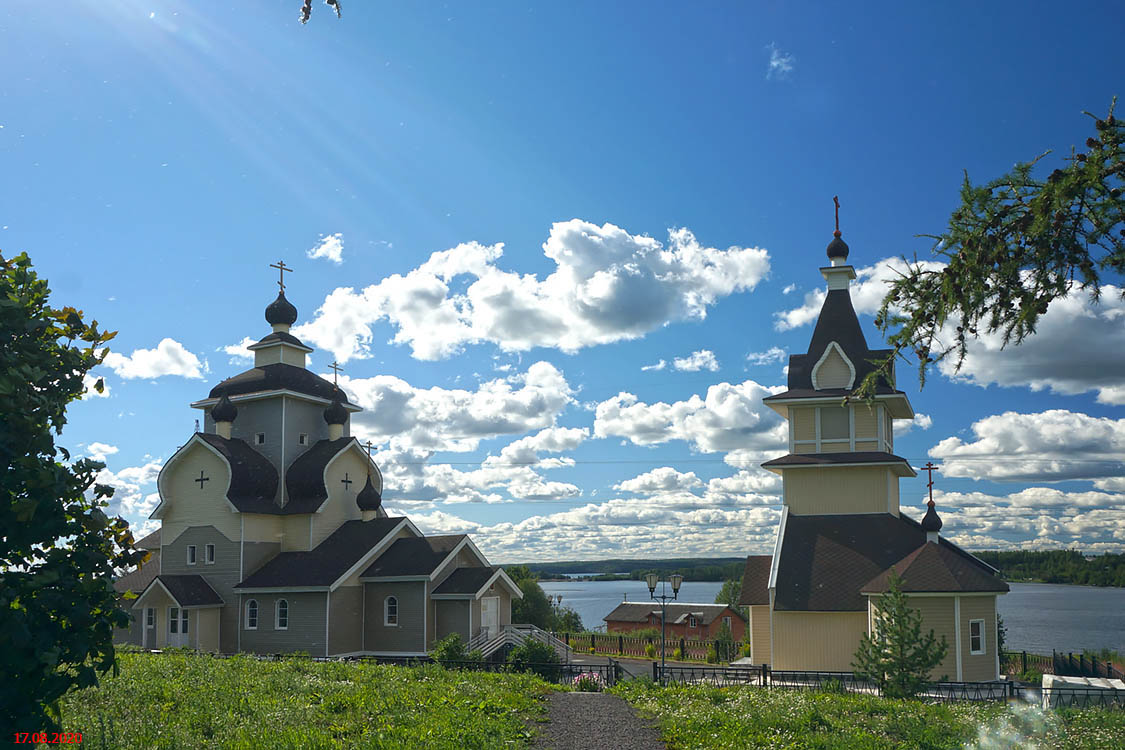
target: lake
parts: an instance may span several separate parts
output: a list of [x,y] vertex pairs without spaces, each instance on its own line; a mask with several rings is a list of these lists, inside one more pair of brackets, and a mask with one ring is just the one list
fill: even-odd
[[[1125,589],[1030,583],[1011,583],[1011,592],[999,598],[999,608],[1007,629],[1008,649],[1050,654],[1053,649],[1065,652],[1109,648],[1125,654]],[[557,581],[541,583],[545,593],[563,595],[562,604],[576,610],[587,627],[604,626],[603,618],[622,601],[649,601],[649,593],[644,581]],[[711,603],[721,588],[721,582],[697,582],[685,581],[680,592],[680,602]]]

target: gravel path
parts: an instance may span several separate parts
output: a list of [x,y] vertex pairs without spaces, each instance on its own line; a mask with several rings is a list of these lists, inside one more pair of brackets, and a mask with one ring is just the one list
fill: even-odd
[[539,725],[540,735],[534,747],[540,750],[665,750],[666,747],[652,721],[642,719],[622,698],[604,693],[559,692],[549,695],[549,723]]

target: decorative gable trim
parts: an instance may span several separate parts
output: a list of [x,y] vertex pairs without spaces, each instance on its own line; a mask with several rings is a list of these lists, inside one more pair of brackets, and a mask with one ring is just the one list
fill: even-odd
[[[782,513],[775,541],[775,546],[770,569],[767,589],[773,591],[776,587],[778,568],[782,545],[784,539],[786,523],[789,513],[789,507],[786,503],[782,509]],[[771,599],[771,614],[773,608]]]
[[433,582],[457,556],[466,546],[470,548],[475,556],[482,566],[489,566],[488,561],[468,536],[466,535],[464,539],[455,546],[451,551],[434,569],[428,578]]
[[377,489],[381,495],[383,488],[383,478],[380,469],[354,437],[353,437],[325,463],[322,475],[322,482],[326,492],[325,501],[319,506],[315,512],[319,513],[323,511],[330,493],[328,479],[328,472],[330,468],[339,457],[349,450],[356,450],[370,468],[374,470],[374,477],[377,482]]
[[328,587],[328,591],[334,591],[346,580],[360,570],[364,569],[378,555],[385,551],[397,538],[398,533],[405,528],[409,530],[416,537],[424,536],[408,518],[404,518],[401,522],[391,530],[373,547]]
[[165,477],[167,472],[178,460],[195,445],[202,445],[221,460],[226,469],[227,475],[227,483],[222,495],[229,509],[234,513],[241,513],[227,497],[233,477],[233,469],[225,456],[195,433],[182,447],[173,454],[160,470],[157,482],[160,501],[148,518],[158,520],[162,518],[166,505]]
[[856,370],[854,365],[837,342],[833,340],[829,342],[821,356],[813,368],[811,378],[814,389],[818,390],[822,390],[818,377],[820,369],[830,356],[833,351],[837,352],[849,369],[849,380],[844,388],[851,389],[854,385],[856,374]]

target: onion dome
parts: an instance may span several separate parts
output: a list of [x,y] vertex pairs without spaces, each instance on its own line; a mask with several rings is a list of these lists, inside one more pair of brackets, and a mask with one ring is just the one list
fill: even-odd
[[834,233],[834,238],[829,244],[826,251],[828,258],[834,260],[838,258],[842,261],[846,261],[850,250],[848,244],[841,239],[841,232],[837,229]]
[[332,399],[332,403],[324,410],[324,418],[326,423],[330,425],[341,425],[346,424],[348,417],[348,413],[342,402],[342,392],[337,388]]
[[356,500],[357,505],[361,511],[371,511],[378,510],[381,504],[381,496],[379,492],[373,485],[370,473],[369,472],[364,486],[358,494]]
[[265,317],[267,322],[271,325],[276,325],[281,324],[288,325],[292,325],[297,319],[298,314],[296,308],[285,298],[284,291],[280,291],[277,299],[268,306],[265,311]]
[[927,504],[928,509],[921,523],[922,529],[928,532],[937,532],[942,528],[943,523],[935,509],[934,500],[929,500]]
[[238,411],[226,394],[224,394],[210,412],[211,417],[216,423],[223,422],[233,422],[237,415]]

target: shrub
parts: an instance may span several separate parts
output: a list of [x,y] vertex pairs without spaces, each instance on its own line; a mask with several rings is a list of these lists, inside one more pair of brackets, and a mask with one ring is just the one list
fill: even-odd
[[657,650],[653,643],[647,643],[644,650],[645,653],[648,658],[655,658]]
[[747,641],[742,644],[741,649],[742,656],[749,657],[752,655],[751,642]]
[[1017,679],[1023,682],[1031,683],[1037,685],[1041,685],[1043,674],[1041,671],[1031,668],[1016,675]]
[[683,660],[683,651],[678,646],[673,652],[673,660]]
[[559,671],[557,666],[560,659],[552,646],[533,640],[529,640],[524,643],[512,649],[508,656],[507,662],[519,671],[531,671],[541,676],[545,679],[553,681],[558,678]]
[[600,674],[592,672],[585,672],[576,676],[572,683],[576,690],[582,692],[600,692],[606,687],[604,679]]
[[706,658],[707,663],[718,663],[719,657],[714,645],[708,647]]
[[460,633],[453,633],[436,643],[430,654],[433,659],[444,666],[447,666],[454,662],[473,661],[484,661],[479,650],[475,650],[468,655],[465,651],[465,645]]

